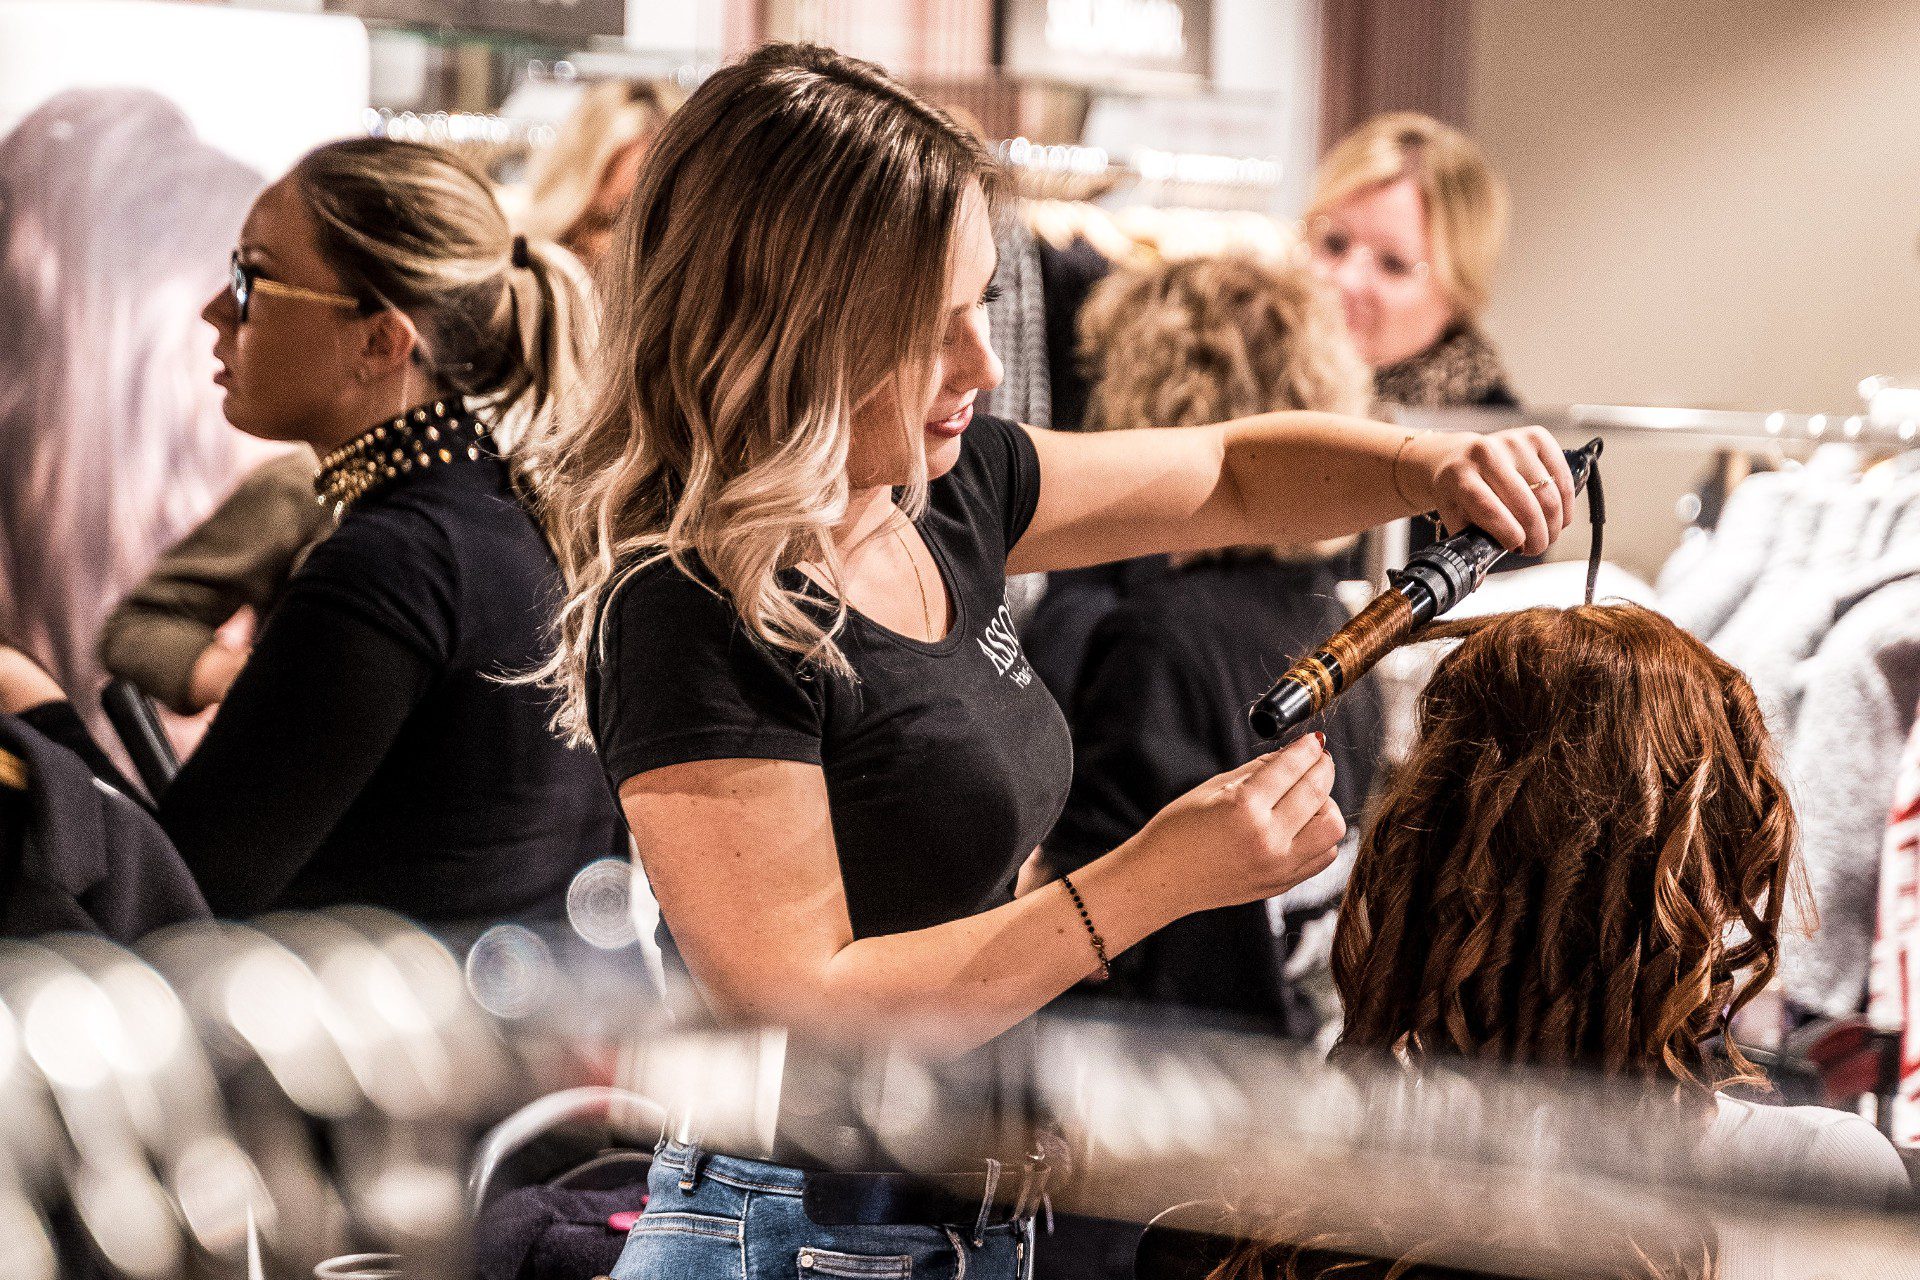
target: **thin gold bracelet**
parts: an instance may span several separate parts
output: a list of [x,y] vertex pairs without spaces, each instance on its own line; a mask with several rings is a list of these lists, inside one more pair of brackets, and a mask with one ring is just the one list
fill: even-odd
[[1417,506],[1405,493],[1398,476],[1398,470],[1405,448],[1417,438],[1430,433],[1430,429],[1423,429],[1417,432],[1406,434],[1396,449],[1390,469],[1390,478],[1396,494],[1404,504],[1417,511]]
[[1090,939],[1091,945],[1099,964],[1099,975],[1097,981],[1104,982],[1112,976],[1104,940],[1097,929],[1079,892],[1068,875],[1062,874],[1060,879],[1072,899]]

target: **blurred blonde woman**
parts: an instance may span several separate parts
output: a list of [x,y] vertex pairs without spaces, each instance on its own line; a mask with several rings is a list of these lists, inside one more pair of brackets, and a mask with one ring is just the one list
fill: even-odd
[[1315,269],[1340,293],[1348,328],[1362,356],[1375,371],[1375,396],[1384,404],[1410,407],[1511,406],[1517,402],[1497,352],[1476,323],[1487,304],[1508,221],[1507,187],[1476,144],[1461,132],[1425,115],[1402,112],[1375,117],[1337,144],[1323,160],[1303,222]]
[[[1347,620],[1333,588],[1345,573],[1347,540],[1315,545],[1257,546],[1058,573],[1029,629],[1035,664],[1053,677],[1073,730],[1074,774],[1065,809],[1046,845],[1048,866],[1070,872],[1135,835],[1161,807],[1210,776],[1241,766],[1267,749],[1245,720],[1244,707],[1277,670]],[[1337,298],[1308,271],[1230,255],[1123,270],[1097,287],[1080,319],[1082,351],[1091,375],[1090,425],[1103,430],[1180,427],[1291,409],[1358,414],[1369,402],[1370,374],[1346,334]],[[1280,978],[1288,947],[1270,923],[1268,905],[1258,901],[1190,915],[1157,933],[1115,965],[1116,981],[1102,992],[1168,1013],[1274,1034],[1309,1037],[1318,1029],[1312,1004]],[[1381,714],[1371,688],[1351,691],[1320,729],[1336,766],[1334,800],[1349,815],[1358,812],[1372,784]],[[1337,875],[1316,879],[1312,898],[1295,891],[1302,912],[1323,909],[1339,888]]]
[[0,141],[0,625],[88,707],[102,680],[93,640],[110,606],[169,544],[220,500],[243,466],[243,442],[221,422],[209,335],[195,317],[196,302],[218,281],[222,259],[262,182],[260,175],[198,139],[179,107],[144,89],[87,89],[64,92],[30,114]]
[[590,87],[559,130],[552,144],[537,156],[530,175],[527,203],[516,222],[529,238],[559,243],[592,267],[606,251],[616,217],[630,197],[650,139],[684,99],[684,93],[667,82],[606,81]]
[[[1421,437],[1331,414],[1267,415],[1221,425],[1141,432],[1049,433],[974,412],[976,396],[1001,380],[985,321],[996,268],[992,216],[1003,179],[979,140],[875,66],[815,47],[772,45],[712,75],[659,134],[599,276],[608,314],[589,395],[537,461],[568,586],[551,673],[565,726],[596,744],[661,907],[668,957],[722,1022],[788,1026],[791,1041],[910,1039],[964,1059],[1156,929],[1191,911],[1263,899],[1322,869],[1342,834],[1330,759],[1311,738],[1181,796],[1134,838],[1065,881],[1015,894],[1016,874],[1053,824],[1071,776],[1067,726],[1026,658],[1005,601],[1006,577],[1147,554],[1334,537],[1434,504],[1539,551],[1560,531],[1572,481],[1545,432]],[[809,1274],[938,1273],[1010,1280],[1024,1269],[1036,1196],[982,1161],[903,1190],[887,1151],[849,1123],[821,1148],[822,1110],[808,1104],[774,1118],[767,1143],[741,1135],[719,1152],[683,1139],[663,1144],[616,1278],[738,1276],[742,1252]],[[991,1153],[1030,1171],[1025,1143]]]

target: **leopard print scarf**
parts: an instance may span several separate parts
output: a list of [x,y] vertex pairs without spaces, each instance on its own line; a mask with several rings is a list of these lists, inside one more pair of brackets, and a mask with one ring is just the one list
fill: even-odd
[[1485,404],[1491,397],[1503,400],[1511,396],[1499,356],[1489,341],[1475,327],[1466,324],[1449,332],[1424,352],[1375,372],[1375,397],[1382,404],[1411,408],[1442,408]]

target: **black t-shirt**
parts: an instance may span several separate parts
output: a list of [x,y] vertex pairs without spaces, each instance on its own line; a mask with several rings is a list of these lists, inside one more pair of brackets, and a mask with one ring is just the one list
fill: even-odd
[[[634,573],[616,590],[602,616],[603,661],[589,672],[589,705],[595,738],[611,784],[673,763],[722,758],[779,759],[821,766],[845,893],[855,937],[906,932],[966,917],[1009,901],[1017,868],[1044,838],[1058,814],[1071,776],[1071,743],[1061,712],[1023,654],[1005,600],[1006,556],[1029,524],[1039,496],[1038,458],[1026,432],[1003,420],[978,415],[968,429],[954,470],[930,484],[929,508],[917,524],[950,592],[953,626],[937,644],[906,638],[851,612],[840,642],[859,681],[803,669],[795,658],[755,642],[728,603],[663,559]],[[805,590],[806,579],[795,570],[787,584]]]
[[219,915],[238,916],[273,908],[368,902],[433,922],[557,917],[573,874],[590,859],[625,853],[624,835],[591,752],[567,748],[549,729],[550,701],[541,689],[501,679],[536,666],[561,588],[556,560],[537,526],[514,492],[505,463],[491,455],[408,474],[360,499],[293,577],[205,738],[161,800],[158,814]]

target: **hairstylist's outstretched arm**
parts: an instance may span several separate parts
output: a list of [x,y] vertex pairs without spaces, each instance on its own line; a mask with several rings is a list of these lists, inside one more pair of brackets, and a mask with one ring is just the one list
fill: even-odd
[[1349,534],[1418,512],[1437,511],[1448,528],[1478,525],[1511,550],[1540,555],[1566,526],[1574,505],[1574,484],[1559,446],[1544,428],[1526,427],[1488,434],[1420,433],[1332,414],[1291,412],[1263,415],[1213,426],[1078,434],[1029,429],[1040,458],[1041,489],[1033,521],[1008,560],[1011,572],[1051,571],[1138,556],[1244,545],[1304,542]]

